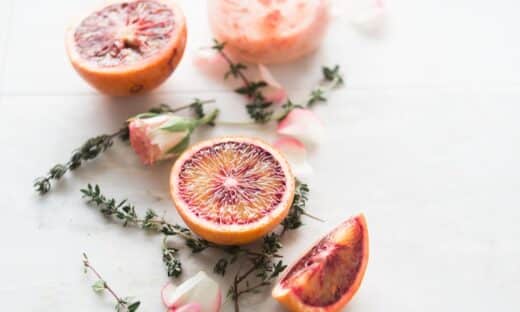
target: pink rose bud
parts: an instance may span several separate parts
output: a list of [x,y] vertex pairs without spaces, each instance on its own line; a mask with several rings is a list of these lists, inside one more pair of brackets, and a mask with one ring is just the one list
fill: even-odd
[[189,146],[189,142],[192,131],[200,125],[209,123],[216,118],[218,111],[216,110],[200,119],[196,119],[177,116],[170,113],[160,114],[147,113],[139,115],[129,121],[129,130],[131,146],[144,164],[149,165],[157,161],[171,158],[176,156]]
[[323,139],[325,131],[323,123],[313,111],[301,108],[295,108],[289,112],[285,118],[280,121],[277,127],[277,132],[282,135],[293,137],[305,143],[318,144]]

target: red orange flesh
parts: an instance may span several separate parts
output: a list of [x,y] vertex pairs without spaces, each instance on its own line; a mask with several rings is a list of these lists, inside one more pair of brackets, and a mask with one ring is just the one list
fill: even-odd
[[182,154],[173,166],[170,181],[170,191],[177,210],[188,226],[197,234],[210,241],[221,244],[244,244],[260,238],[279,224],[287,214],[294,198],[295,180],[287,162],[279,152],[268,144],[257,139],[236,137],[227,137],[205,141],[194,146]]
[[89,14],[67,32],[66,43],[67,51],[72,65],[79,74],[96,89],[106,94],[119,96],[143,93],[156,87],[166,80],[174,70],[180,61],[185,49],[187,32],[183,13],[175,3],[168,0],[131,0],[129,1],[114,1]]
[[344,222],[323,238],[302,257],[286,271],[272,292],[272,296],[292,312],[332,312],[341,310],[352,298],[357,291],[363,279],[368,261],[368,231],[364,215],[358,215]]

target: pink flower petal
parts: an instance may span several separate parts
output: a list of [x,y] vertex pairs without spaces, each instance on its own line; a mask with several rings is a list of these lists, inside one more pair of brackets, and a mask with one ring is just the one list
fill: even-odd
[[267,67],[262,64],[258,64],[258,68],[261,80],[265,81],[269,86],[279,89],[283,88],[281,84],[277,81]]
[[193,60],[195,66],[202,71],[212,76],[220,78],[224,75],[228,68],[228,65],[223,57],[216,51],[212,49],[206,48],[201,48],[195,52]]
[[312,168],[307,161],[307,152],[303,143],[296,139],[291,137],[281,137],[273,143],[273,146],[279,150],[286,158],[290,164],[293,172],[297,177],[301,178],[305,178],[309,177],[312,173]]
[[184,311],[179,309],[190,304],[195,304],[200,307],[200,311],[219,312],[221,308],[221,303],[222,297],[219,285],[202,271],[177,286],[176,286],[169,282],[161,291],[161,296],[164,304],[171,310],[168,311]]
[[151,139],[148,135],[148,131],[149,127],[143,120],[139,119],[135,119],[130,122],[129,127],[130,139],[130,143],[135,152],[140,158],[144,164],[149,165],[155,162],[159,158],[160,152],[159,147],[153,144]]
[[276,89],[268,88],[263,92],[266,100],[273,103],[278,104],[286,103],[288,96],[284,89]]
[[324,137],[325,130],[322,122],[315,113],[308,109],[296,108],[291,111],[282,121],[280,121],[277,127],[277,132],[281,135],[291,136],[306,143],[314,144],[318,144]]
[[268,86],[263,90],[264,95],[267,101],[269,101],[278,104],[285,102],[287,99],[287,92],[283,87],[275,78],[272,74],[267,67],[261,64],[258,64],[258,69],[260,76],[260,80],[266,82]]
[[190,303],[177,308],[173,308],[168,310],[168,312],[205,312],[201,310],[201,306],[199,304],[195,303]]

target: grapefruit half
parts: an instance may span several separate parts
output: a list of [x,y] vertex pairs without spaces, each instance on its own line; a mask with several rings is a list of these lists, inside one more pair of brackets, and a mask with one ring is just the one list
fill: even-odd
[[263,236],[276,227],[287,215],[293,200],[295,188],[295,179],[285,158],[272,146],[258,139],[239,137],[224,137],[201,142],[186,150],[177,160],[173,166],[170,179],[170,192],[177,211],[188,226],[198,235],[211,242],[227,245],[243,244],[251,242]]
[[264,64],[275,63],[283,63],[297,59],[315,50],[320,44],[326,32],[329,18],[329,7],[328,0],[253,0],[247,1],[231,0],[208,0],[209,19],[211,27],[216,38],[220,41],[226,43],[226,51],[230,52],[233,56],[247,62]]
[[332,312],[341,310],[351,299],[357,291],[363,279],[368,260],[368,233],[366,221],[362,214],[349,219],[341,224],[317,243],[302,257],[284,273],[272,292],[272,296],[288,309],[295,312]]
[[67,31],[66,40],[66,47],[69,58],[75,70],[89,83],[99,91],[108,95],[119,96],[138,94],[148,91],[158,86],[166,80],[177,66],[181,59],[185,49],[187,32],[185,20],[182,10],[174,3],[168,0],[131,0],[129,1],[113,1],[99,9],[90,13]]

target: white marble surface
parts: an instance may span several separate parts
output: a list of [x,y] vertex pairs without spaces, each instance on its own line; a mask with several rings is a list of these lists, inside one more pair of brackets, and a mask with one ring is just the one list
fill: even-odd
[[[316,109],[327,125],[328,136],[320,148],[312,150],[310,160],[315,169],[309,210],[327,220],[324,224],[308,220],[306,226],[286,238],[284,252],[288,261],[293,259],[314,240],[339,221],[361,210],[367,215],[371,238],[371,256],[365,281],[346,312],[411,311],[520,311],[518,296],[520,289],[520,161],[520,57],[518,2],[510,0],[496,2],[476,0],[433,1],[389,0],[386,30],[382,36],[372,37],[357,33],[343,18],[336,19],[320,52],[298,63],[274,68],[275,73],[296,98],[312,86],[321,64],[340,63],[346,72],[347,87],[331,96],[329,104]],[[2,110],[0,141],[2,148],[2,209],[0,273],[0,298],[4,311],[113,311],[110,297],[98,298],[90,289],[91,278],[81,273],[81,252],[86,251],[98,268],[120,293],[138,296],[143,302],[143,311],[163,311],[158,292],[166,280],[160,254],[160,238],[109,223],[80,199],[79,189],[89,182],[98,183],[110,194],[131,199],[141,211],[149,207],[165,212],[168,220],[179,221],[167,195],[168,162],[152,168],[144,168],[126,146],[121,144],[67,178],[48,196],[41,198],[33,193],[30,182],[56,162],[63,161],[84,138],[117,128],[126,117],[162,101],[179,106],[194,97],[216,98],[226,120],[243,118],[242,99],[234,95],[226,85],[208,79],[190,65],[193,50],[210,42],[203,0],[181,1],[189,21],[189,47],[177,72],[163,87],[146,97],[113,100],[96,94],[74,73],[65,56],[63,40],[66,25],[85,8],[93,7],[92,1],[1,0],[0,5],[0,103]],[[282,311],[266,293],[245,299],[243,311]],[[202,132],[196,139],[230,133],[255,134],[271,140],[274,136],[270,130],[223,128]],[[201,269],[211,270],[212,254],[192,258],[184,254],[185,277]],[[219,279],[225,288],[228,281]]]

